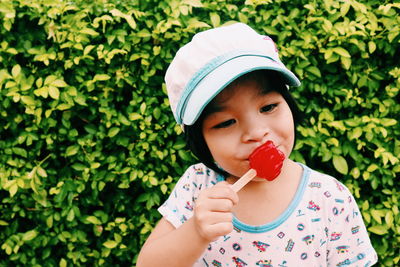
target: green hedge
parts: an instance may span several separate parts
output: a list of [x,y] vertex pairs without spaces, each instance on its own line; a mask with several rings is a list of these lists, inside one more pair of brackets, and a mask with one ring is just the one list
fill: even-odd
[[0,0],[0,13],[0,266],[125,266],[134,265],[140,247],[160,216],[155,210],[166,198],[184,169],[195,160],[185,146],[180,127],[176,125],[169,109],[163,78],[166,69],[178,47],[190,40],[195,32],[234,21],[242,21],[271,36],[277,43],[284,61],[302,79],[303,85],[293,91],[306,115],[306,125],[299,128],[299,137],[292,158],[338,178],[347,185],[356,197],[382,266],[398,265],[400,252],[399,178],[400,164],[399,90],[400,86],[400,28],[399,3],[378,0],[363,1],[215,0],[132,1]]

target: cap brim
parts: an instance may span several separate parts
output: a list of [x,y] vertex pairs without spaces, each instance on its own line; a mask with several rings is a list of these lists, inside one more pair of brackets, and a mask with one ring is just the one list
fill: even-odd
[[188,98],[182,116],[182,123],[186,125],[192,125],[196,121],[207,104],[228,85],[237,78],[249,72],[262,69],[269,70],[273,70],[279,72],[288,86],[298,86],[301,84],[298,78],[282,64],[266,57],[254,56],[246,56],[244,57],[238,57],[228,61],[216,68],[201,80]]

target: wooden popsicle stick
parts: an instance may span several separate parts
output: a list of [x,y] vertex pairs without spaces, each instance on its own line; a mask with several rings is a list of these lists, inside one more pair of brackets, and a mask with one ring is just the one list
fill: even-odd
[[232,183],[231,187],[235,193],[236,192],[237,192],[243,187],[257,175],[257,174],[256,170],[252,169],[251,169],[248,171],[240,178],[233,184]]

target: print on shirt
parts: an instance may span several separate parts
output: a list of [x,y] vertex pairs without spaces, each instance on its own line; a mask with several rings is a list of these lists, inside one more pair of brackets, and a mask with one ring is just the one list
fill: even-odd
[[[347,188],[334,178],[314,171],[303,165],[304,172],[296,196],[296,202],[291,204],[284,216],[280,216],[276,221],[263,225],[255,226],[247,225],[234,216],[233,231],[229,234],[221,237],[210,244],[193,267],[250,267],[271,266],[278,267],[301,266],[358,266],[369,267],[377,261],[377,256],[371,244],[357,204]],[[179,181],[167,200],[159,209],[160,213],[177,228],[192,217],[197,197],[203,189],[210,188],[224,178],[200,164],[188,169]]]
[[253,246],[257,247],[258,251],[261,252],[265,252],[266,250],[270,245],[262,242],[260,241],[253,241]]
[[232,257],[233,262],[236,264],[236,267],[243,267],[248,265],[248,264],[244,262],[244,261],[237,257]]
[[273,267],[271,260],[261,260],[257,262],[256,265],[260,267]]

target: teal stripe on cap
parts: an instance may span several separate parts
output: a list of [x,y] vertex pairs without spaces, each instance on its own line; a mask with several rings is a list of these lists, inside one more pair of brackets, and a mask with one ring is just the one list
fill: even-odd
[[238,57],[247,56],[255,56],[264,57],[269,59],[279,64],[283,64],[277,60],[258,51],[246,50],[236,50],[214,58],[205,65],[194,74],[187,84],[181,96],[176,109],[176,117],[178,124],[182,124],[184,111],[185,111],[186,107],[187,100],[200,81],[205,77],[211,72],[226,62]]

